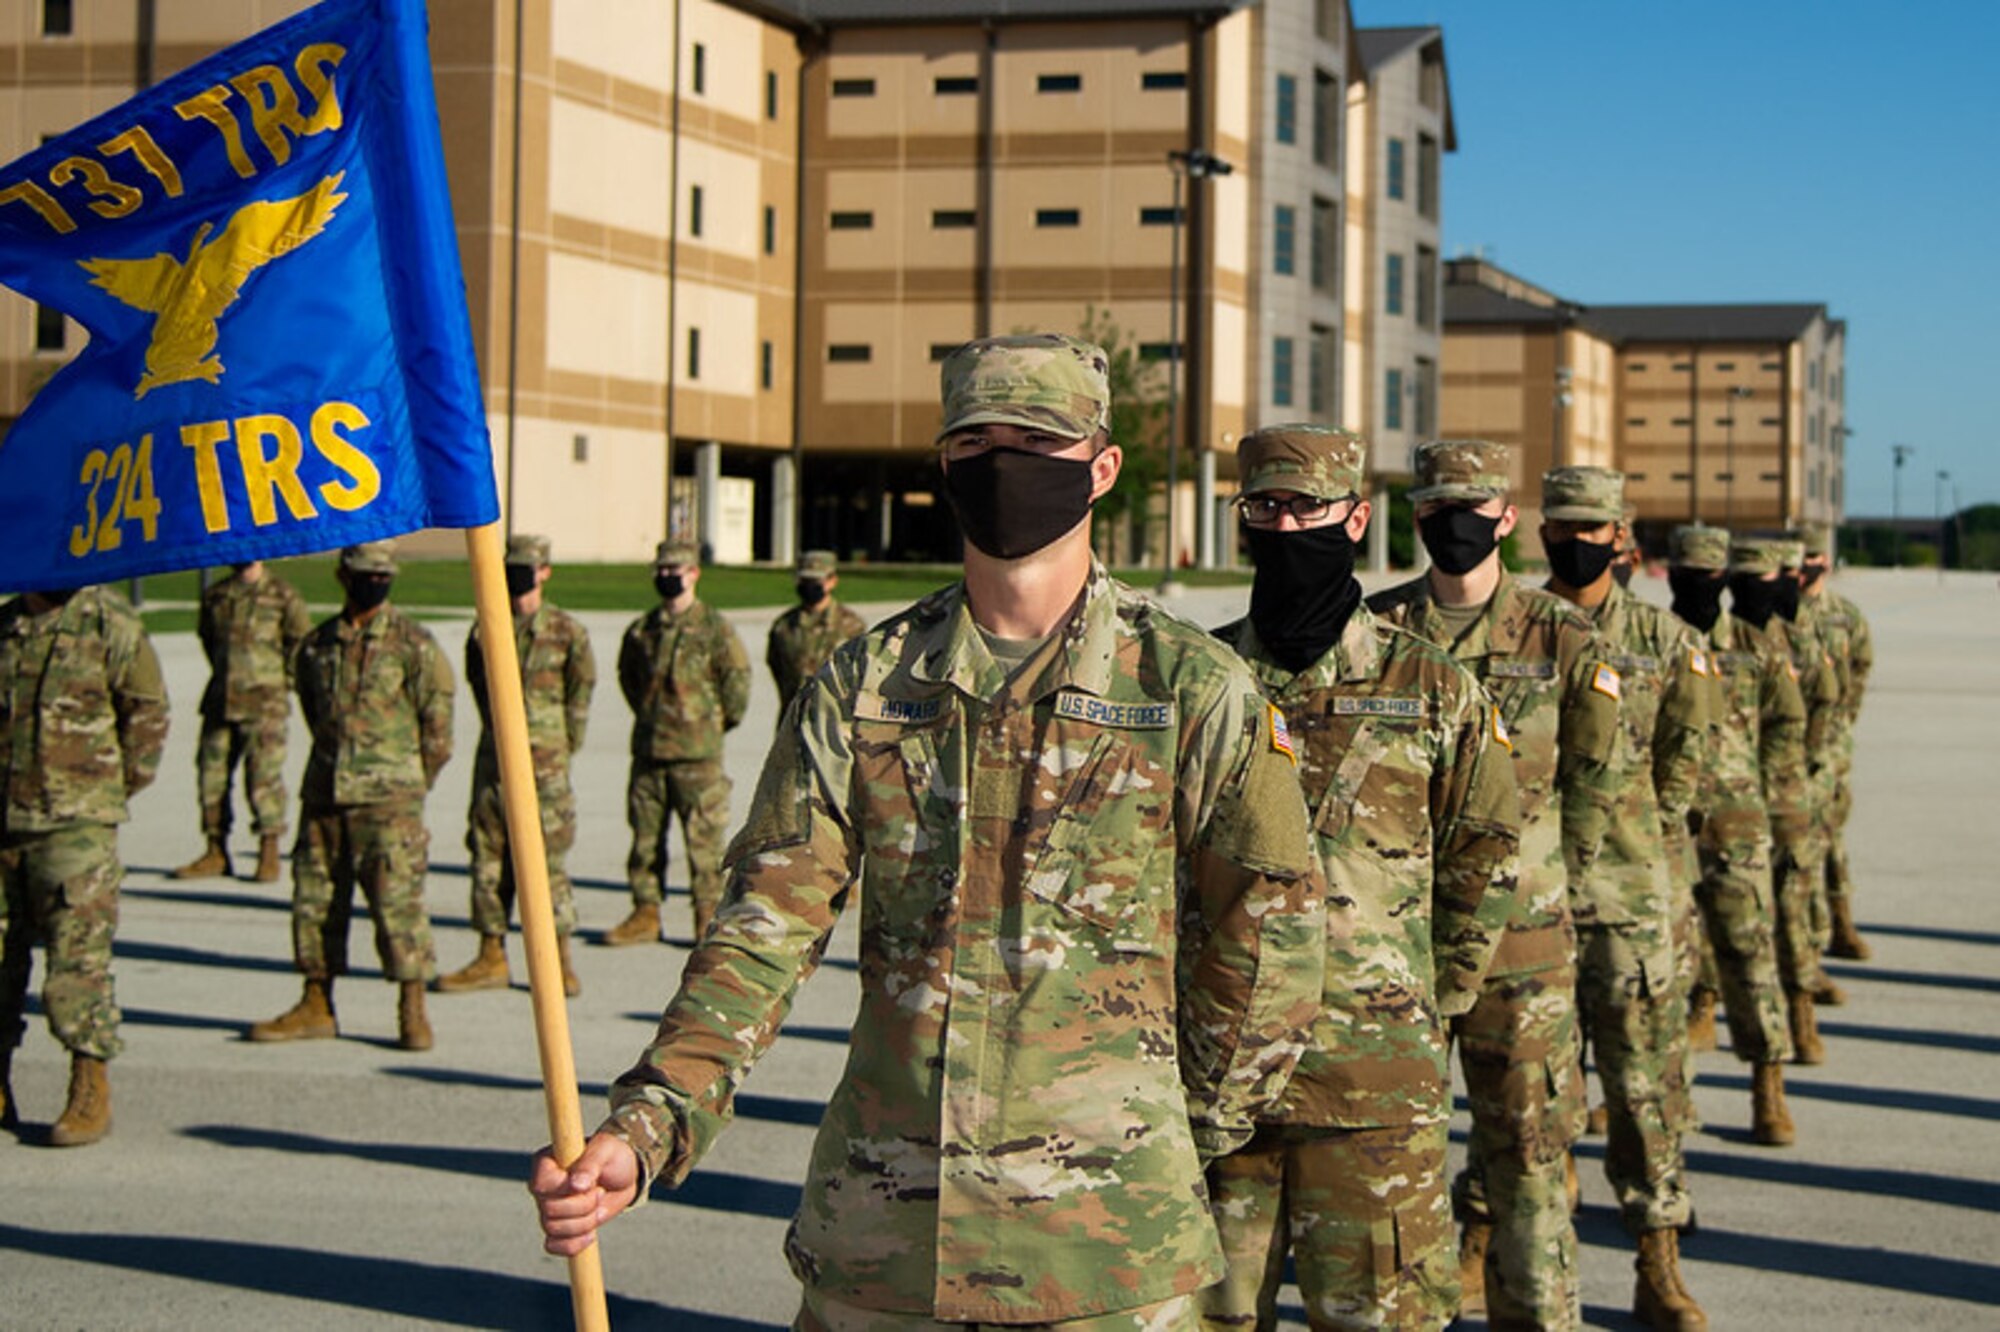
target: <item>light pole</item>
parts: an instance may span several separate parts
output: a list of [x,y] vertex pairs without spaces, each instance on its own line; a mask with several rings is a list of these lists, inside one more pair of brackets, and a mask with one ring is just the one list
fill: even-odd
[[1555,369],[1555,390],[1553,400],[1553,412],[1554,426],[1552,442],[1551,468],[1564,466],[1563,430],[1564,412],[1573,402],[1573,369],[1562,364]]
[[[1733,437],[1736,418],[1736,403],[1754,396],[1751,389],[1741,384],[1728,388],[1728,414],[1724,419],[1726,433],[1725,438],[1725,493],[1724,528],[1734,530],[1733,491],[1735,476],[1733,449]],[[1782,510],[1784,504],[1781,498],[1780,506]]]
[[1947,552],[1946,529],[1944,523],[1944,484],[1951,479],[1948,471],[1939,468],[1936,473],[1934,497],[1934,519],[1938,536],[1938,574],[1940,585],[1944,582]]
[[1903,549],[1902,531],[1900,525],[1900,477],[1907,458],[1915,452],[1915,447],[1905,444],[1892,444],[1893,463],[1892,482],[1892,508],[1894,567],[1901,568]]
[[1179,410],[1182,351],[1180,344],[1180,238],[1182,211],[1182,175],[1196,180],[1231,174],[1233,165],[1202,149],[1172,150],[1167,155],[1173,182],[1170,251],[1169,395],[1166,440],[1168,470],[1167,474],[1165,538],[1160,589],[1163,593],[1179,589],[1175,581],[1176,526],[1179,442]]

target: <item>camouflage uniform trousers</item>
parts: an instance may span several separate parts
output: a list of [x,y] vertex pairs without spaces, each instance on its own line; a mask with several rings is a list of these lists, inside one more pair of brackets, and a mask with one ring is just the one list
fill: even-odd
[[1696,887],[1708,945],[1703,987],[1721,995],[1734,1054],[1747,1063],[1777,1062],[1791,1057],[1792,1044],[1777,958],[1770,841],[1761,809],[1736,815],[1726,812],[1711,816],[1699,844],[1702,876]]
[[1681,1103],[1690,1096],[1686,1080],[1687,1003],[1676,981],[1677,966],[1669,921],[1614,925],[1578,925],[1578,1020],[1589,1032],[1609,1112],[1605,1169],[1629,1231],[1684,1227],[1690,1211],[1678,1125],[1689,1121],[1692,1111]]
[[1780,979],[1787,995],[1800,990],[1816,990],[1824,981],[1821,950],[1816,940],[1813,918],[1816,880],[1824,880],[1818,869],[1824,862],[1815,856],[1814,839],[1808,839],[1804,847],[1797,850],[1779,850],[1774,856],[1775,940]]
[[[1675,965],[1675,988],[1684,1009],[1701,982],[1706,955],[1703,923],[1697,890],[1700,874],[1700,860],[1694,837],[1682,827],[1665,828],[1663,839],[1670,865],[1674,866],[1675,901],[1672,934]],[[1695,1052],[1690,1041],[1683,1041],[1683,1084],[1690,1091],[1675,1102],[1680,1113],[1670,1126],[1681,1137],[1700,1131],[1701,1123],[1692,1092],[1697,1073]]]
[[1554,1330],[1582,1327],[1577,1242],[1566,1195],[1567,1154],[1582,1134],[1587,1113],[1575,1007],[1576,971],[1567,963],[1522,974],[1488,977],[1472,1010],[1453,1021],[1472,1117],[1466,1168],[1453,1184],[1453,1204],[1460,1221],[1490,1221],[1494,1228],[1485,1270],[1489,1314]]
[[691,894],[698,914],[707,919],[719,906],[723,893],[722,856],[725,848],[731,786],[719,760],[663,761],[634,758],[628,783],[627,812],[633,840],[626,870],[635,905],[658,905],[664,901],[670,815],[680,816],[689,864]]
[[1854,755],[1854,739],[1850,724],[1836,750],[1832,795],[1825,833],[1827,842],[1826,873],[1826,890],[1830,898],[1851,900],[1853,885],[1844,834],[1852,809],[1852,778]]
[[[476,775],[469,807],[466,843],[471,862],[471,924],[482,936],[503,937],[508,931],[516,896],[515,874],[510,852],[500,783],[481,774]],[[576,812],[574,796],[566,777],[558,781],[538,785],[537,793],[549,885],[557,935],[565,937],[573,933],[576,919],[573,886],[565,867],[566,856],[576,838]]]
[[240,763],[257,836],[280,836],[286,829],[287,796],[283,778],[289,715],[284,699],[252,718],[232,720],[203,718],[196,756],[198,791],[204,835],[225,838],[233,823],[231,785],[234,771]]
[[1827,871],[1839,839],[1840,813],[1838,809],[1839,795],[1843,786],[1838,763],[1829,755],[1808,776],[1809,800],[1813,813],[1811,838],[1805,878],[1810,889],[1810,922],[1815,953],[1823,956],[1831,942],[1833,925],[1830,902],[1833,881]]
[[387,979],[395,981],[429,980],[436,972],[434,945],[424,897],[428,842],[420,800],[304,809],[293,857],[294,892],[292,918],[295,963],[306,978],[327,979],[347,973],[348,939],[355,888],[362,891],[374,922],[375,949]]
[[1249,1146],[1211,1162],[1208,1172],[1211,1211],[1216,1218],[1228,1263],[1224,1281],[1201,1292],[1202,1322],[1207,1329],[1272,1328],[1287,1248],[1292,1254],[1309,1324],[1317,1332],[1354,1329],[1436,1329],[1453,1319],[1459,1299],[1454,1239],[1445,1173],[1449,1122],[1354,1129],[1261,1126]]
[[117,857],[117,828],[107,824],[80,824],[48,832],[0,834],[0,1052],[18,1048],[25,1032],[24,1013],[32,966],[31,947],[40,942],[46,951],[42,1004],[52,1035],[70,1052],[109,1060],[122,1051],[111,968],[123,869]]
[[857,1307],[831,1298],[808,1286],[804,1291],[801,1309],[792,1326],[795,1332],[988,1332],[1116,1332],[1194,1332],[1202,1326],[1196,1312],[1196,1295],[1184,1295],[1118,1312],[1049,1322],[997,1324],[937,1321],[923,1314],[884,1311]]

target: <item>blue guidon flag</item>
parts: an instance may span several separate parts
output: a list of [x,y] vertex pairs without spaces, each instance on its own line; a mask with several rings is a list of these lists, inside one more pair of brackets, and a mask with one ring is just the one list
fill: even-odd
[[0,281],[84,325],[90,345],[48,382],[0,444],[0,591],[53,590],[167,570],[310,552],[430,527],[475,527],[497,520],[498,503],[440,144],[422,0],[328,0],[208,59],[0,169]]

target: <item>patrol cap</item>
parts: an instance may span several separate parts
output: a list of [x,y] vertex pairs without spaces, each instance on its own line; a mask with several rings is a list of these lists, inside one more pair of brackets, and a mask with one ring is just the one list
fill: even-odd
[[508,538],[504,563],[510,565],[538,568],[550,565],[551,548],[549,539],[544,536],[528,534],[516,534]]
[[1624,475],[1609,468],[1590,466],[1565,466],[1546,472],[1542,479],[1543,517],[1555,521],[1601,523],[1622,521],[1624,516]]
[[658,543],[654,563],[655,570],[675,567],[694,566],[699,565],[699,552],[696,546],[685,541],[665,540]]
[[1241,493],[1248,494],[1266,490],[1285,490],[1326,500],[1337,500],[1361,493],[1366,466],[1366,442],[1357,434],[1332,427],[1303,423],[1264,427],[1241,439],[1237,452]]
[[1805,553],[1804,542],[1790,536],[1779,539],[1776,543],[1779,549],[1781,566],[1787,569],[1797,569],[1802,567]]
[[1433,440],[1419,444],[1414,452],[1413,467],[1416,484],[1408,495],[1414,505],[1434,500],[1483,501],[1505,495],[1509,489],[1513,454],[1512,446],[1477,440]]
[[1740,537],[1733,540],[1730,546],[1728,572],[1760,575],[1781,571],[1785,542],[1779,539],[1764,537]]
[[339,560],[339,567],[344,570],[357,573],[394,575],[397,571],[394,542],[386,540],[349,545],[342,550]]
[[1071,440],[1087,439],[1109,426],[1108,354],[1094,344],[1062,335],[1045,333],[982,339],[962,345],[945,358],[941,372],[943,419],[938,441],[956,431],[981,424],[1007,424],[1046,432]]
[[1731,568],[1731,541],[1727,529],[1696,524],[1676,526],[1671,537],[1671,562],[1674,566],[1703,570],[1721,571]]
[[1807,557],[1822,556],[1830,556],[1833,551],[1833,530],[1830,525],[1822,523],[1809,523],[1798,529],[1798,535],[1803,541],[1804,553]]
[[822,581],[837,574],[837,561],[833,551],[821,549],[803,551],[798,561],[796,571],[797,577]]

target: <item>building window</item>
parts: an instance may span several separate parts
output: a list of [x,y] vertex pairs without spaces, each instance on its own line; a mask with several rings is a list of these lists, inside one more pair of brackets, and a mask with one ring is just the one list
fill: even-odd
[[1417,358],[1414,382],[1412,425],[1414,433],[1420,438],[1429,438],[1434,432],[1436,389],[1436,363],[1426,358]]
[[1314,416],[1324,415],[1327,410],[1327,398],[1325,390],[1325,330],[1315,326],[1309,348],[1308,381],[1308,411]]
[[703,186],[693,184],[690,188],[689,199],[689,235],[698,239],[703,233],[703,213],[704,195]]
[[73,0],[44,0],[42,7],[42,36],[68,36],[73,34]]
[[66,327],[64,313],[56,307],[37,303],[35,307],[35,350],[39,352],[59,352],[65,350],[66,338]]
[[1389,199],[1399,200],[1405,198],[1404,173],[1404,145],[1401,139],[1391,138],[1387,141],[1386,158],[1386,192]]
[[688,330],[687,345],[687,377],[691,380],[699,380],[701,371],[701,329],[692,327]]
[[1044,74],[1037,77],[1037,89],[1038,93],[1071,93],[1080,92],[1082,84],[1081,74],[1063,73],[1061,74]]
[[872,78],[848,78],[832,80],[831,93],[833,97],[872,97],[876,91],[876,81]]
[[1142,207],[1139,212],[1140,225],[1153,226],[1169,226],[1185,221],[1184,211],[1169,207]]
[[1142,90],[1181,90],[1187,87],[1187,77],[1185,71],[1146,71],[1142,73],[1141,84]]
[[1036,211],[1036,226],[1041,227],[1075,227],[1080,225],[1080,209],[1041,209]]
[[1333,292],[1335,262],[1339,252],[1336,207],[1332,200],[1315,197],[1312,205],[1313,221],[1310,242],[1310,279],[1315,290],[1329,294]]
[[1385,373],[1385,383],[1383,413],[1384,428],[1390,430],[1402,430],[1403,375],[1401,369],[1387,369]]
[[1777,361],[1766,361],[1760,363],[1759,369],[1766,372],[1777,372],[1783,369],[1782,363]]
[[769,340],[763,340],[760,344],[760,384],[763,390],[771,390],[774,385],[774,343]]
[[828,346],[828,361],[832,363],[869,363],[872,359],[872,344],[833,344]]
[[1671,419],[1671,424],[1676,427],[1689,427],[1693,425],[1693,420],[1689,417],[1675,417]]
[[589,458],[589,438],[587,434],[578,433],[573,435],[572,442],[572,457],[574,463],[587,463]]
[[934,79],[934,93],[941,96],[948,95],[963,95],[976,94],[978,90],[978,80],[976,76],[939,76]]
[[1675,372],[1690,373],[1693,371],[1694,367],[1691,362],[1676,362],[1671,364],[1670,369]]
[[1807,366],[1808,372],[1808,389],[1817,390],[1819,386],[1820,376],[1820,368],[1817,361],[1810,361]]
[[1291,74],[1279,74],[1276,78],[1275,135],[1277,142],[1285,144],[1295,144],[1297,132],[1297,81]]
[[1437,220],[1439,216],[1440,165],[1438,140],[1431,135],[1420,133],[1418,139],[1419,156],[1417,190],[1417,205],[1420,215],[1431,220]]
[[774,255],[776,251],[777,229],[777,214],[774,206],[766,205],[763,209],[763,252],[768,255]]
[[1338,170],[1340,156],[1340,110],[1342,98],[1341,83],[1326,70],[1316,70],[1314,77],[1313,136],[1313,159],[1316,164],[1331,170]]
[[931,218],[934,229],[966,229],[976,227],[977,215],[974,210],[934,210]]
[[1179,344],[1162,342],[1140,343],[1139,352],[1142,362],[1178,361],[1180,357]]
[[1718,362],[1714,367],[1717,372],[1729,372],[1734,371],[1736,367],[1734,362]]
[[1289,337],[1275,337],[1272,342],[1272,393],[1271,400],[1274,406],[1289,407],[1293,402],[1293,340]]
[[1433,249],[1419,244],[1416,253],[1416,320],[1419,328],[1436,329],[1438,316],[1437,283],[1437,254]]
[[829,223],[832,230],[862,230],[873,229],[873,211],[837,211],[830,214]]
[[704,44],[696,42],[692,45],[691,64],[691,77],[692,91],[699,96],[706,93],[706,53]]
[[1282,275],[1291,275],[1295,274],[1296,226],[1296,210],[1290,205],[1276,205],[1274,209],[1273,238],[1273,272]]
[[1388,315],[1401,315],[1404,308],[1404,255],[1393,253],[1386,257],[1384,309]]
[[1631,417],[1626,420],[1627,427],[1644,427],[1647,423],[1647,418],[1641,417]]
[[1647,364],[1643,362],[1630,362],[1626,368],[1628,373],[1641,373],[1645,372],[1647,368]]
[[957,343],[931,343],[929,349],[929,358],[932,363],[941,363],[963,344]]
[[778,119],[779,107],[778,76],[775,71],[765,71],[765,112],[767,119]]

